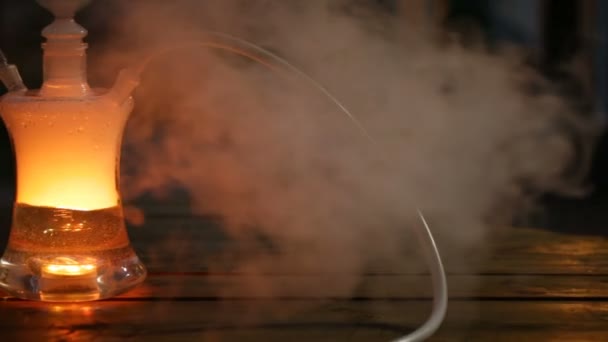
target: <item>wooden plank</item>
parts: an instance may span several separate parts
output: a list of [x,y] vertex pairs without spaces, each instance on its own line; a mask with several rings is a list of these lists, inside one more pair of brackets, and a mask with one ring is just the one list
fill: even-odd
[[[310,298],[409,299],[432,298],[432,291],[429,276],[364,276],[351,286],[327,286],[340,282],[341,275],[325,276],[269,276],[263,277],[247,275],[229,276],[217,276],[151,276],[144,286],[124,296],[131,298],[275,298]],[[517,299],[537,299],[560,298],[580,299],[591,298],[595,300],[604,299],[608,300],[608,276],[581,277],[563,276],[487,276],[456,275],[448,277],[450,299],[482,299],[486,298]]]
[[[470,252],[451,248],[449,239],[439,237],[439,245],[443,253],[447,271],[452,274],[589,274],[608,275],[608,240],[604,237],[567,235],[538,229],[520,228],[512,228],[501,231],[495,238],[489,237],[485,246],[480,246],[479,252]],[[150,219],[143,227],[129,229],[132,240],[142,258],[152,272],[181,271],[199,272],[212,270],[219,272],[235,271],[245,261],[250,261],[255,255],[272,253],[278,259],[282,258],[286,263],[285,268],[298,272],[299,266],[288,267],[289,260],[299,260],[298,252],[283,248],[280,254],[270,248],[271,244],[248,238],[232,239],[224,233],[218,223],[209,218],[177,218],[167,217]],[[378,273],[405,274],[426,272],[426,267],[415,251],[417,247],[413,242],[411,246],[404,246],[403,257],[379,261],[372,265],[366,265],[366,272]],[[322,264],[325,271],[340,272],[342,264],[337,263],[332,271],[331,263]],[[305,270],[305,274],[312,270]]]
[[[556,255],[608,255],[608,250],[604,249],[608,244],[608,238],[591,235],[579,235],[563,234],[541,229],[510,227],[498,230],[497,234],[488,236],[482,246],[482,250],[490,250],[498,253],[513,254]],[[223,231],[219,219],[212,217],[170,217],[155,217],[147,219],[144,225],[140,227],[131,227],[129,231],[134,240],[158,242],[169,237],[177,241],[192,240],[213,244],[229,242],[231,237]],[[449,238],[436,233],[438,240],[444,240],[445,244],[449,245]],[[242,237],[239,243],[257,244],[254,240],[246,241]]]
[[[342,275],[296,276],[212,275],[150,275],[143,285],[121,296],[121,298],[158,300],[163,299],[270,299],[274,298],[293,299],[355,299],[359,300],[378,299],[432,299],[432,291],[429,277],[424,275],[370,276],[363,276],[354,283],[344,283]],[[449,293],[451,299],[476,299],[480,300],[493,299],[581,299],[608,300],[608,276],[577,277],[571,276],[494,276],[454,275],[448,277]],[[6,300],[12,298],[0,292],[0,299]]]
[[[239,276],[151,276],[144,286],[124,296],[130,298],[303,298],[308,298],[409,299],[432,298],[432,293],[429,276],[364,276],[355,284],[343,286],[326,285],[340,283],[340,276],[269,276],[261,278],[257,276],[241,275]],[[588,298],[608,300],[608,277],[530,276],[479,276],[457,275],[448,277],[450,299],[521,298],[534,299],[560,298],[583,299]]]
[[[331,341],[388,341],[412,330],[425,319],[430,309],[430,302],[386,301],[345,301],[321,302],[301,301],[260,301],[142,302],[109,301],[78,305],[53,305],[25,302],[0,302],[0,330],[4,333],[2,337],[17,340],[110,340],[129,338],[163,340],[280,341],[308,341],[312,340]],[[446,321],[432,341],[540,341],[604,340],[608,336],[607,303],[587,302],[547,302],[493,301],[484,302],[454,301],[450,306]]]
[[[445,257],[444,261],[448,274],[479,274],[496,275],[507,274],[516,275],[520,274],[531,275],[608,275],[608,265],[601,255],[596,259],[587,256],[557,255],[550,256],[530,255],[499,256],[493,255],[486,257],[480,266],[473,263],[479,262],[472,257],[463,257],[463,261]],[[202,245],[199,250],[179,250],[174,254],[168,254],[144,248],[138,248],[138,254],[151,272],[231,272],[238,271],[245,261],[246,254],[235,251],[231,258],[224,258],[223,254],[214,255],[207,250],[208,246]],[[415,262],[404,258],[400,266],[396,260],[368,265],[365,270],[368,273],[393,275],[426,273],[427,271],[421,260]],[[301,270],[295,262],[289,274],[311,274],[332,272],[341,273],[340,265],[328,263],[320,265],[317,270],[313,264],[306,270]],[[285,260],[297,260],[297,254],[282,254]],[[283,269],[289,269],[289,261],[281,262]],[[277,273],[284,274],[285,270],[278,270]],[[217,250],[222,247],[210,247]],[[465,263],[471,261],[472,266]]]

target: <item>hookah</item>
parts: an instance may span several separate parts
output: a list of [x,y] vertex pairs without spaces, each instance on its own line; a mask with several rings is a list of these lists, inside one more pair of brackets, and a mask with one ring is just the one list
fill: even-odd
[[[24,84],[15,65],[10,65],[0,50],[0,78],[9,92],[0,98],[0,114],[9,132],[17,161],[17,191],[8,246],[0,260],[0,289],[21,299],[55,302],[78,302],[109,298],[125,292],[143,282],[146,276],[146,269],[132,249],[126,230],[119,189],[120,146],[125,125],[134,103],[131,93],[139,85],[139,77],[148,62],[160,54],[183,48],[206,48],[226,50],[251,59],[282,75],[294,75],[318,91],[337,107],[371,144],[377,144],[357,118],[325,88],[309,76],[280,57],[252,43],[219,32],[206,32],[206,37],[200,41],[171,47],[152,55],[137,66],[121,71],[112,89],[92,89],[87,82],[86,50],[88,45],[82,41],[88,32],[73,20],[74,15],[91,0],[37,0],[39,4],[51,12],[56,19],[41,32],[46,39],[44,45],[44,81],[40,90],[29,90]],[[420,341],[430,337],[441,325],[447,310],[447,282],[439,252],[424,216],[418,211],[422,224],[416,226],[416,231],[431,273],[434,299],[432,313],[424,324],[396,342]]]

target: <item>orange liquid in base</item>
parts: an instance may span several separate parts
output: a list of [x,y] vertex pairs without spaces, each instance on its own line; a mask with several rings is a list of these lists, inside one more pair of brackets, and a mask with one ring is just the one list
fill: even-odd
[[12,249],[41,253],[48,252],[52,253],[87,252],[120,248],[128,246],[129,242],[125,227],[121,208],[117,206],[100,210],[84,211],[32,206],[21,204],[17,204],[14,210],[13,221],[9,244]]

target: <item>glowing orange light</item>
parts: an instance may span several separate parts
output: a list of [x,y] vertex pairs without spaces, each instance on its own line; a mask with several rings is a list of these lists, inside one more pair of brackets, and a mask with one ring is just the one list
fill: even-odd
[[87,274],[95,271],[96,267],[93,265],[56,265],[53,264],[44,266],[44,271],[49,274],[67,276],[73,276]]
[[64,257],[58,257],[48,263],[42,265],[42,271],[43,275],[48,276],[68,276],[95,275],[97,271],[97,268],[93,260],[81,260],[86,262],[85,263],[81,263],[76,260],[72,258]]
[[18,167],[17,188],[17,202],[33,206],[89,211],[113,207],[117,205],[119,196],[116,181],[116,168],[119,145],[125,118],[119,115],[111,115],[117,110],[110,102],[98,101],[95,106],[91,105],[83,112],[82,103],[58,102],[50,108],[45,108],[48,113],[38,112],[33,108],[29,111],[32,115],[24,117],[21,110],[14,120],[7,120],[14,139]]
[[72,304],[64,305],[54,305],[49,307],[51,312],[60,314],[65,313],[75,313],[80,315],[73,315],[66,317],[77,320],[84,316],[89,317],[93,315],[94,311],[93,307],[86,305],[78,304],[76,305]]

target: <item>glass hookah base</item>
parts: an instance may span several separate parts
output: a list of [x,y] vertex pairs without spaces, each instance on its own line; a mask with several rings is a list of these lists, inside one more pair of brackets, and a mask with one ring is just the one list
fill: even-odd
[[8,248],[0,262],[0,288],[13,296],[24,299],[54,302],[73,302],[97,300],[112,297],[128,291],[143,281],[146,276],[145,268],[133,251],[131,247],[127,246],[122,248],[88,253],[84,256],[80,255],[51,254],[47,253],[43,255]]

